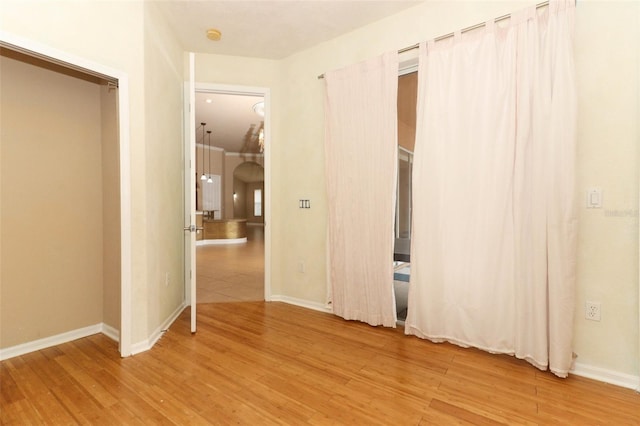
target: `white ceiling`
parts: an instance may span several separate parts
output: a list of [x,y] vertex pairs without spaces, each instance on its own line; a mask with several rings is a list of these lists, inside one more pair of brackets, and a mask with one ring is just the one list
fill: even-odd
[[199,145],[203,140],[203,133],[201,123],[205,123],[204,144],[209,145],[209,135],[205,132],[210,129],[211,133],[210,145],[221,148],[228,152],[257,152],[256,147],[258,133],[264,118],[256,114],[253,107],[256,103],[263,101],[263,97],[196,92],[195,104],[196,120],[196,140]]
[[[281,59],[300,51],[396,13],[421,2],[402,0],[281,0],[275,1],[269,0],[247,1],[241,0],[211,1],[174,0],[170,1],[161,0],[156,2],[184,49],[192,52],[278,59]],[[221,40],[216,42],[206,39],[206,30],[212,28],[219,29],[222,34]]]
[[[369,0],[263,0],[255,1],[233,0],[219,1],[161,0],[156,2],[185,51],[214,54],[280,59],[400,11],[422,1],[390,0],[381,1]],[[220,147],[229,152],[242,152],[246,144],[249,129],[254,126],[254,140],[262,121],[253,111],[252,106],[261,99],[253,97],[198,93],[196,97],[196,128],[203,122],[207,123],[206,129],[212,130],[211,139],[212,145]],[[208,28],[216,28],[222,32],[221,41],[213,42],[205,37]],[[197,141],[202,142],[202,129],[197,132]],[[204,102],[208,98],[213,100],[211,104]]]

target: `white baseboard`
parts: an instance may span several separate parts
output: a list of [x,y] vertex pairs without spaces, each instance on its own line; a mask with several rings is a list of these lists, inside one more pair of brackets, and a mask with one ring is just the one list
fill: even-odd
[[212,239],[202,240],[196,241],[196,246],[217,245],[240,244],[247,242],[247,237],[232,239]]
[[101,333],[108,337],[114,341],[119,343],[119,330],[111,326],[104,323],[102,323],[101,326]]
[[151,334],[149,338],[143,341],[133,344],[131,348],[131,356],[139,353],[144,352],[152,348],[155,344],[162,336],[163,334],[178,317],[186,307],[185,301]]
[[322,312],[331,313],[333,312],[331,307],[321,303],[300,299],[295,298],[283,295],[271,295],[270,301],[282,302],[306,308]]
[[640,392],[640,376],[636,376],[618,372],[598,367],[596,367],[580,363],[575,363],[573,368],[570,373],[583,377],[607,383],[626,388],[633,389]]
[[15,357],[65,343],[92,335],[102,333],[105,325],[101,323],[89,326],[48,337],[28,342],[14,346],[2,349],[0,349],[0,361]]

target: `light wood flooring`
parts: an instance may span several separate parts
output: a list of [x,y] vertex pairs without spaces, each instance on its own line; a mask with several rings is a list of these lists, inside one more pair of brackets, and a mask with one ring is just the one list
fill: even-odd
[[247,226],[247,242],[238,244],[197,246],[196,265],[196,275],[197,303],[213,303],[247,301],[264,301],[264,226]]
[[151,350],[122,360],[117,353],[117,344],[100,334],[0,362],[0,423],[6,425],[51,424],[141,425],[226,424],[266,425],[271,424],[305,425],[494,425],[499,424],[640,425],[640,395],[636,392],[574,376],[564,380],[508,356],[495,355],[445,344],[435,344],[402,334],[400,330],[374,328],[362,323],[345,321],[335,316],[277,302],[243,302],[198,305],[198,333],[189,333],[189,309],[185,311]]

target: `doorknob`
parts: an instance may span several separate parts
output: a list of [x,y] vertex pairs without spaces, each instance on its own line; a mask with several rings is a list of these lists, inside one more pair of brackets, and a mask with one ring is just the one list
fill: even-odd
[[184,227],[183,230],[186,231],[195,232],[196,230],[196,226],[194,225],[189,225],[191,226]]

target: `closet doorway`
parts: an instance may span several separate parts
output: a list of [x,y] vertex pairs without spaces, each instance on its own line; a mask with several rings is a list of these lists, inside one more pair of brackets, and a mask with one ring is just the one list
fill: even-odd
[[121,197],[122,187],[129,184],[128,178],[121,179],[121,151],[128,148],[128,139],[120,123],[126,110],[118,84],[123,83],[126,92],[126,76],[92,63],[19,40],[4,37],[0,42],[1,91],[0,100],[2,114],[1,147],[1,254],[0,325],[0,351],[3,359],[96,333],[104,333],[119,343],[120,354],[130,355],[130,310],[123,293],[129,293],[129,251],[125,243],[129,240],[129,202]]

